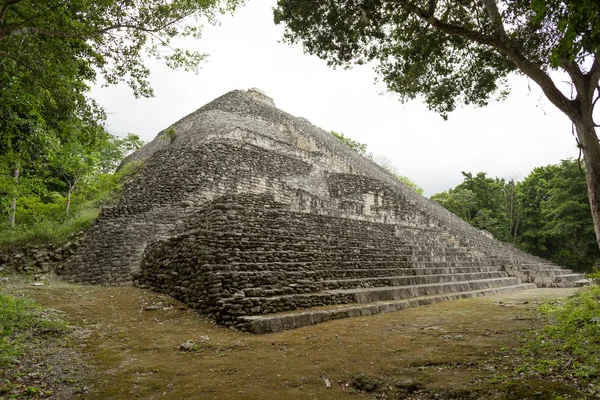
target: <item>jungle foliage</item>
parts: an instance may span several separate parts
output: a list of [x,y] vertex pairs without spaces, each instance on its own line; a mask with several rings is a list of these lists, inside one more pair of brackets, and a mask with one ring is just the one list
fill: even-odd
[[[10,158],[0,158],[0,244],[42,242],[62,242],[72,233],[88,227],[98,215],[99,205],[117,195],[121,186],[135,170],[137,165],[132,162],[117,172],[115,170],[125,155],[141,146],[143,142],[136,135],[130,134],[124,138],[119,138],[109,135],[106,141],[93,148],[80,146],[74,150],[71,146],[77,145],[72,143],[55,149],[36,164],[27,164],[27,168],[23,168],[18,180],[14,180],[9,174],[11,170]],[[15,208],[10,207],[14,202]],[[14,219],[11,224],[11,215]]]
[[50,315],[42,310],[40,306],[24,297],[16,297],[0,292],[0,368],[6,368],[17,361],[22,349],[22,343],[28,339],[27,336],[32,334],[43,335],[55,334],[64,332],[68,327],[66,323]]
[[234,10],[242,2],[237,0],[196,0],[184,1],[70,0],[0,0],[0,223],[11,227],[24,226],[47,219],[51,209],[64,208],[64,219],[70,217],[72,196],[83,185],[89,189],[90,175],[112,172],[127,146],[137,146],[133,137],[118,139],[107,132],[104,125],[105,113],[89,96],[90,84],[100,81],[106,85],[126,82],[137,96],[152,96],[146,60],[151,57],[164,61],[169,67],[196,71],[206,55],[176,47],[174,42],[181,37],[200,38],[202,23],[216,23],[217,15]]
[[585,177],[580,170],[578,161],[573,160],[564,160],[558,164],[535,168],[528,176],[521,181],[487,177],[485,173],[472,174],[463,172],[464,181],[452,189],[435,195],[431,198],[477,228],[487,230],[500,240],[513,243],[518,247],[526,251],[579,271],[590,271],[600,256],[600,252],[597,246],[588,198]]
[[541,314],[547,321],[547,325],[541,330],[532,332],[521,351],[526,358],[525,362],[516,371],[534,377],[559,376],[582,389],[591,398],[597,398],[600,394],[600,359],[598,355],[600,351],[600,286],[593,286],[573,297],[545,304],[540,307]]

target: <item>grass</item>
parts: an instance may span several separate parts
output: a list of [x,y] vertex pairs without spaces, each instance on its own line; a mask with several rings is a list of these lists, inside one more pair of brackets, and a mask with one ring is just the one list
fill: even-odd
[[50,316],[42,310],[40,306],[25,297],[16,297],[9,295],[0,293],[0,368],[4,368],[16,362],[21,353],[23,343],[32,335],[43,335],[54,334],[63,332],[68,328],[65,322]]
[[44,245],[49,243],[60,244],[68,241],[72,234],[88,229],[99,215],[99,208],[91,204],[80,208],[68,219],[62,223],[58,223],[54,221],[45,221],[32,225],[18,226],[14,228],[5,227],[0,230],[0,247],[20,246],[25,244],[30,245],[40,244]]
[[519,369],[529,375],[545,376],[558,375],[571,381],[592,396],[600,395],[600,286],[593,286],[571,298],[547,303],[539,307],[541,314],[547,319],[548,323],[542,330],[535,333],[524,346],[523,351],[528,360]]

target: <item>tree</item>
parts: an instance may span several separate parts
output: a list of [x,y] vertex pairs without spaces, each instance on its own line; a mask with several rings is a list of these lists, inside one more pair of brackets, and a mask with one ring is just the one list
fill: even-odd
[[130,133],[129,133],[123,138],[119,138],[112,135],[109,139],[100,149],[98,153],[98,164],[97,168],[99,173],[106,174],[115,172],[125,156],[141,148],[146,143],[138,137],[140,136]]
[[509,221],[509,228],[510,226],[509,236],[512,237],[513,243],[516,241],[518,230],[522,215],[522,211],[518,196],[517,184],[517,180],[514,178],[505,182],[503,190],[504,196],[505,208]]
[[[200,18],[214,24],[217,13],[234,10],[243,0],[93,0],[0,0],[0,157],[3,164],[0,169],[11,176],[12,183],[3,178],[1,191],[11,196],[9,221],[14,224],[20,178],[24,170],[34,170],[47,163],[57,148],[82,148],[87,152],[95,148],[94,140],[105,143],[108,134],[102,128],[105,117],[104,111],[92,100],[88,98],[89,84],[96,81],[99,75],[107,85],[125,81],[137,96],[152,96],[152,90],[148,82],[149,71],[144,62],[148,56],[164,60],[169,67],[195,71],[207,55],[178,48],[171,42],[178,37],[200,37]],[[97,138],[78,139],[72,144],[72,129],[95,134]],[[83,154],[70,154],[71,159],[80,158]]]
[[581,174],[577,161],[564,159],[560,164],[537,168],[525,179],[518,184],[517,193],[522,206],[523,220],[522,229],[517,242],[520,248],[580,271],[590,271],[595,262],[600,258],[600,251],[596,245],[593,222],[589,210],[585,177]]
[[[461,103],[483,106],[494,96],[504,97],[507,93],[506,78],[512,71],[524,75],[538,84],[548,99],[571,120],[585,161],[588,192],[598,245],[600,245],[600,146],[592,113],[600,92],[600,3],[596,0],[505,0],[498,5],[497,0],[455,1],[421,0],[279,0],[274,12],[275,23],[285,23],[284,40],[291,43],[302,42],[306,51],[327,60],[330,65],[346,66],[375,62],[377,71],[389,90],[398,94],[403,102],[421,96],[430,108],[442,114],[444,118]],[[552,75],[557,69],[569,76],[572,92],[570,96],[563,94]]]
[[373,155],[367,151],[367,145],[356,141],[345,135],[341,132],[339,133],[331,130],[332,135],[341,141],[350,148],[355,151],[360,155],[366,158],[371,159],[373,158]]
[[549,165],[535,168],[524,180],[519,183],[518,190],[518,196],[522,215],[517,244],[520,248],[524,250],[546,258],[551,258],[551,250],[554,246],[549,240],[546,230],[546,222],[544,217],[541,212],[542,206],[550,197],[549,188],[549,182],[557,172],[558,167],[555,165]]
[[424,190],[413,181],[409,178],[405,176],[400,174],[397,169],[389,158],[385,156],[378,156],[373,159],[373,161],[383,168],[389,173],[391,174],[398,180],[422,196]]
[[580,172],[578,162],[574,160],[564,160],[559,164],[535,168],[526,178],[519,182],[487,177],[485,173],[472,174],[463,172],[464,181],[456,187],[434,195],[431,198],[476,228],[487,230],[497,239],[505,241],[512,241],[516,247],[570,268],[580,271],[590,271],[595,262],[600,258],[600,250],[596,244],[593,221],[589,209],[585,176]]
[[457,187],[458,188],[453,189],[433,195],[431,199],[437,202],[441,205],[467,222],[471,223],[472,218],[471,216],[475,213],[477,208],[476,195],[470,190]]
[[54,160],[55,167],[60,173],[61,178],[67,186],[67,198],[65,210],[65,216],[68,217],[70,209],[72,193],[78,186],[83,179],[92,174],[98,162],[97,153],[77,142],[71,142],[67,145],[62,147],[56,152]]
[[505,199],[506,195],[506,184],[504,179],[494,178],[488,178],[485,173],[481,172],[474,176],[470,173],[462,172],[464,181],[452,189],[432,196],[431,199],[437,202],[467,222],[476,227],[490,232],[497,240],[508,241],[511,236],[511,221],[508,216]]
[[133,88],[135,95],[149,96],[153,93],[148,81],[149,71],[144,63],[146,55],[164,60],[169,67],[196,71],[199,64],[207,55],[173,46],[172,42],[175,37],[186,37],[201,38],[200,18],[215,24],[217,13],[234,10],[242,1],[238,0],[141,0],[137,1],[123,0],[47,0],[43,1],[25,0],[2,0],[0,4],[0,56],[7,64],[9,59],[13,77],[34,77],[33,81],[42,86],[73,76],[73,68],[77,67],[85,80],[94,81],[98,70],[109,85],[124,80]]

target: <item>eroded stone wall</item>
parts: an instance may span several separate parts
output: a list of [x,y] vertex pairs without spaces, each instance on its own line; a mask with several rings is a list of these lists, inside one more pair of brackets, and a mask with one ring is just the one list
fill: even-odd
[[[331,134],[276,108],[271,100],[260,92],[232,91],[173,124],[176,134],[172,142],[159,133],[157,138],[124,161],[143,163],[137,175],[124,187],[121,199],[112,208],[105,208],[73,257],[59,272],[66,280],[113,285],[136,283],[175,296],[227,326],[244,327],[241,315],[257,315],[314,306],[402,296],[429,295],[438,291],[466,291],[503,285],[509,286],[536,279],[522,268],[534,264],[543,270],[554,267],[483,235],[436,203],[417,194],[375,163],[358,155]],[[404,288],[368,292],[367,288],[398,284]],[[367,291],[351,292],[361,287]]]

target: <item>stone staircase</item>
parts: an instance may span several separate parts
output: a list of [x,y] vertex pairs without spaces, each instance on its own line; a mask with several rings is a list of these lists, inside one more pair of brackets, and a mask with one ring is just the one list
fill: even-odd
[[224,198],[191,218],[188,228],[166,240],[152,244],[147,248],[136,283],[168,294],[190,304],[222,325],[256,333],[262,333],[298,327],[344,317],[382,313],[435,302],[545,286],[565,286],[575,284],[584,277],[544,261],[538,261],[520,252],[513,253],[499,245],[457,238],[449,231],[415,228],[291,211],[269,199]]

